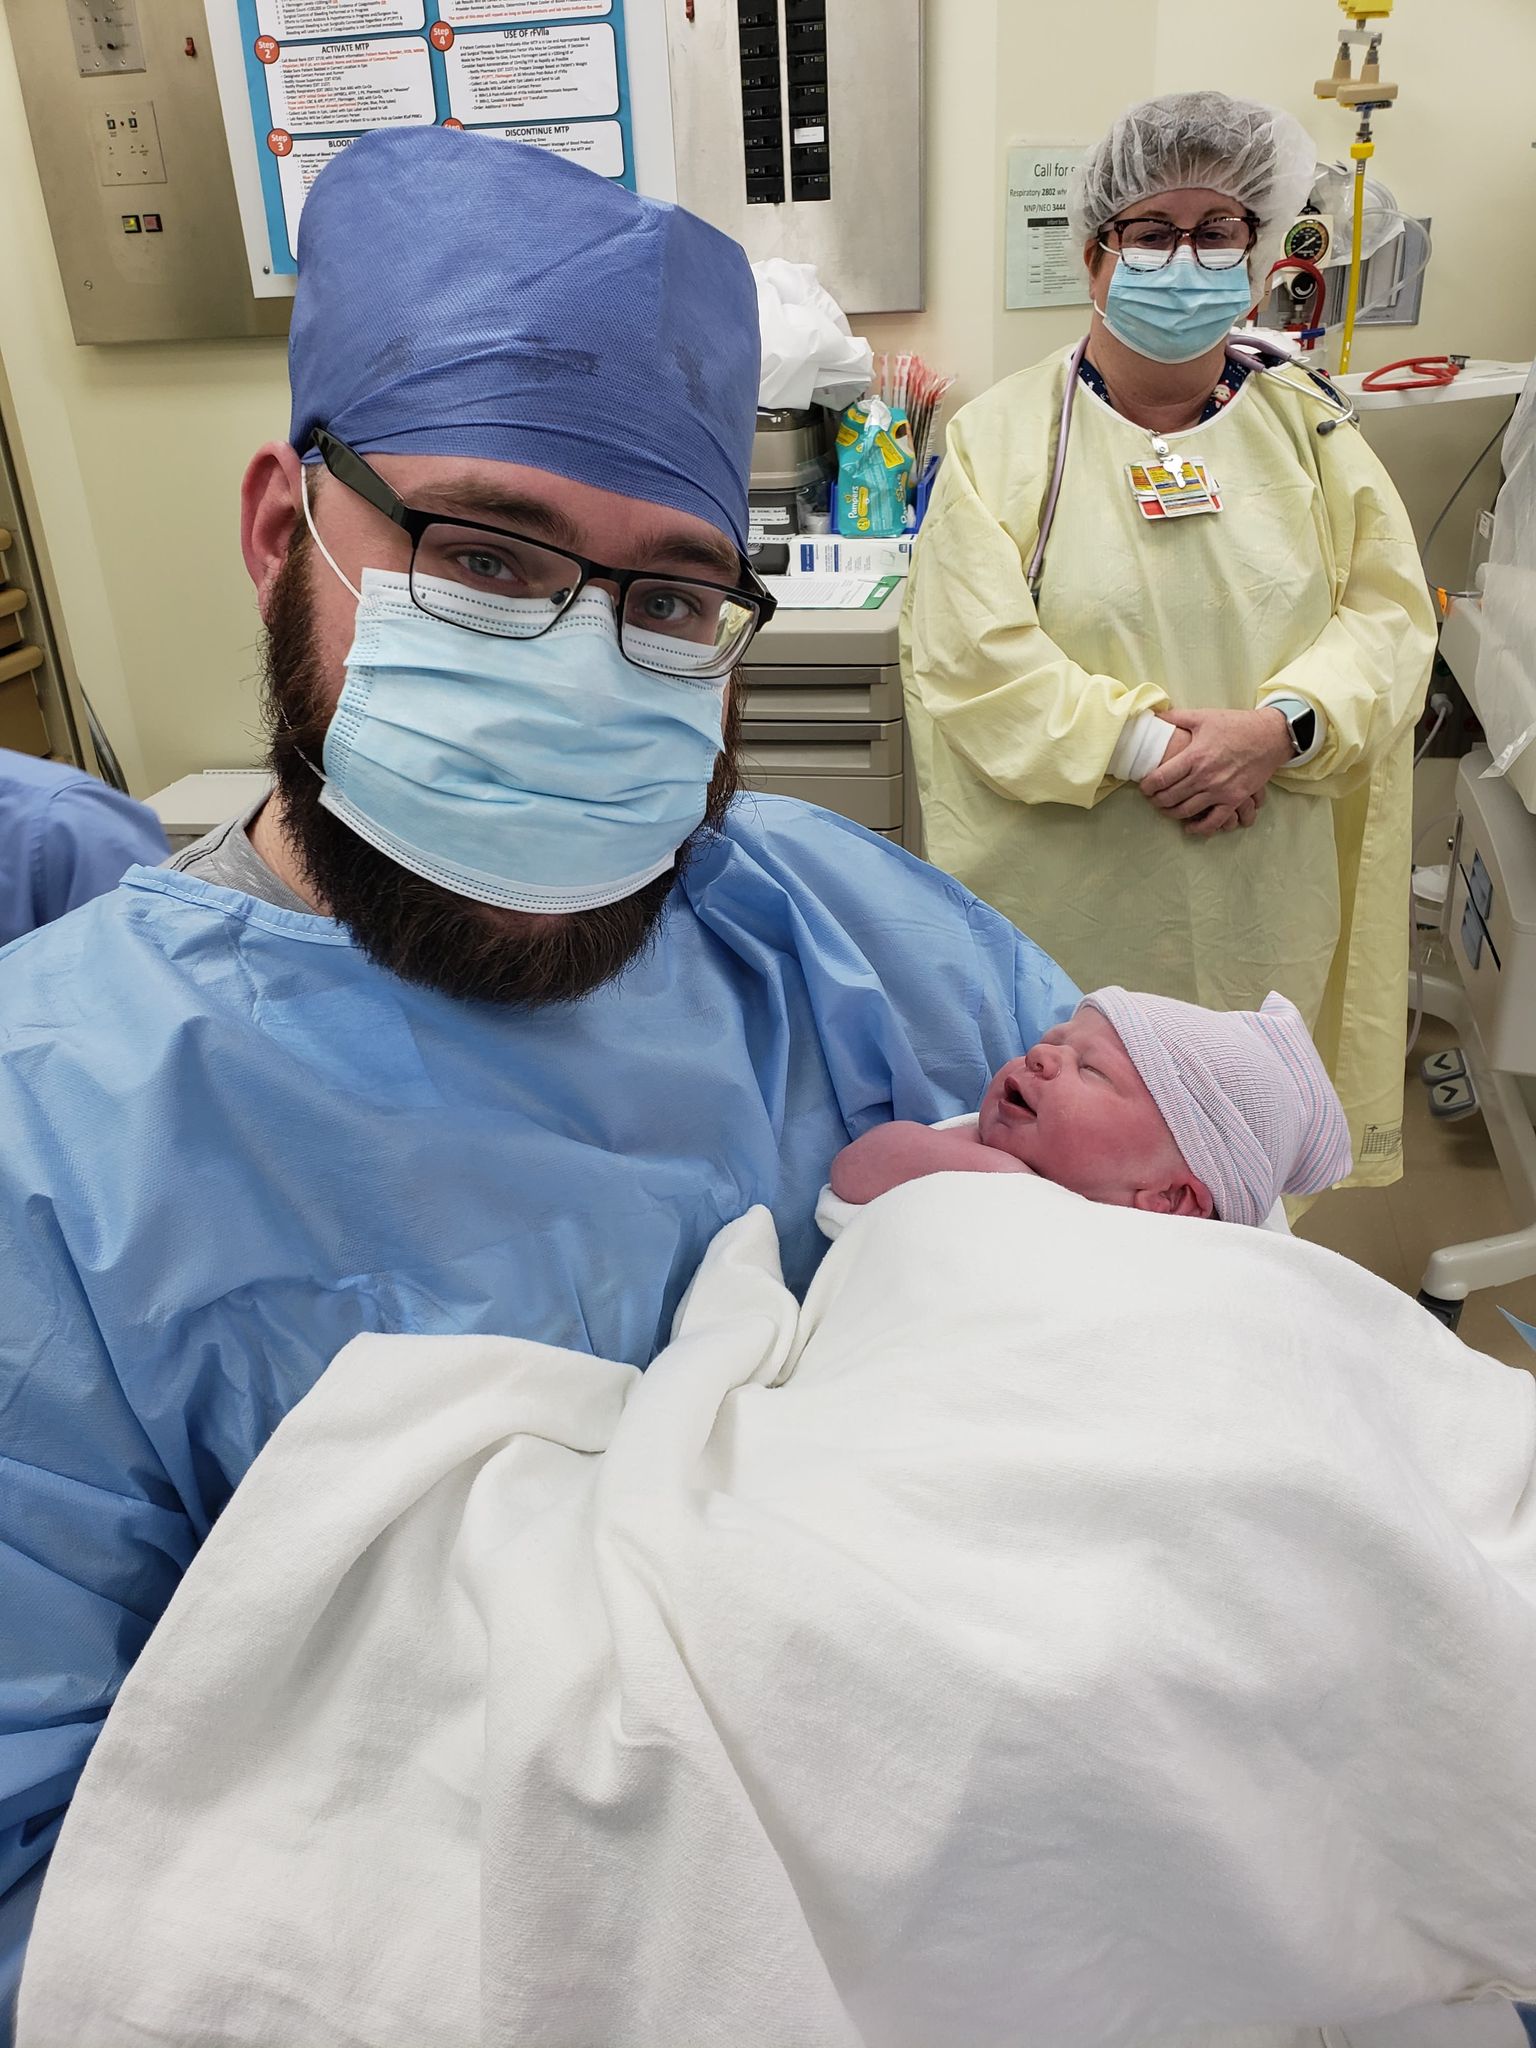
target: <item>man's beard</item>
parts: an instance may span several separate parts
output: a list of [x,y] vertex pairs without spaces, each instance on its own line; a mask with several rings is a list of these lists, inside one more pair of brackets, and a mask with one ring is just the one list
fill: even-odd
[[317,660],[308,584],[310,553],[307,534],[297,535],[271,592],[263,662],[270,754],[288,847],[315,895],[373,962],[409,981],[463,1000],[532,1005],[579,1000],[618,976],[645,951],[657,931],[675,881],[699,839],[718,829],[740,784],[737,763],[741,713],[735,682],[726,692],[725,727],[702,824],[677,853],[675,868],[620,901],[598,909],[548,916],[504,910],[467,899],[403,868],[361,838],[319,802],[323,783],[309,763],[319,764],[331,714]]

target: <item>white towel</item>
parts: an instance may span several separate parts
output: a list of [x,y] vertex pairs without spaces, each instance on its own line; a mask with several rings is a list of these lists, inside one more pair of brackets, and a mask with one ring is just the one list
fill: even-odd
[[210,1538],[111,1714],[55,1853],[22,1989],[22,2048],[360,2044],[381,2048],[1121,2048],[1172,2035],[1253,2048],[1297,2041],[1466,2048],[1512,2021],[1506,2005],[1392,2021],[1393,2012],[1536,1986],[1536,1381],[1470,1353],[1404,1296],[1326,1251],[1261,1232],[1092,1206],[1037,1178],[946,1175],[899,1188],[847,1226],[798,1311],[760,1210],[722,1233],[649,1374],[512,1341],[359,1339],[278,1431]]
[[[851,1203],[833,1193],[828,1183],[820,1192],[814,1219],[824,1235],[833,1242],[859,1212],[862,1205]],[[1278,1201],[1258,1227],[1284,1235],[1291,1235],[1283,1201]],[[931,1127],[938,1131],[978,1125],[979,1113],[974,1112],[942,1120]]]

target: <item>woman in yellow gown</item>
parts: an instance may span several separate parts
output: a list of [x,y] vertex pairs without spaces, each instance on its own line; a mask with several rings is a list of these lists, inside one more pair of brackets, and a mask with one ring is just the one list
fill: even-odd
[[[1085,348],[1008,378],[957,415],[913,567],[903,628],[903,668],[929,857],[1002,910],[1088,988],[1115,982],[1220,1008],[1256,1008],[1273,988],[1306,1016],[1349,1115],[1358,1183],[1382,1185],[1400,1175],[1411,814],[1411,748],[1434,649],[1433,615],[1407,516],[1382,464],[1300,367],[1259,368],[1228,351],[1228,331],[1260,296],[1268,266],[1313,180],[1313,145],[1291,117],[1216,93],[1177,95],[1132,108],[1086,162],[1072,195],[1095,303]],[[1070,379],[1077,378],[1054,517],[1031,585]],[[1169,513],[1157,467],[1181,484],[1188,511]]]

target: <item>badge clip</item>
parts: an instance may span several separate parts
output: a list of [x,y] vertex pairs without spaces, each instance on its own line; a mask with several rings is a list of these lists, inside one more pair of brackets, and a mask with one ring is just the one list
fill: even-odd
[[1218,487],[1204,464],[1171,455],[1164,459],[1128,464],[1126,473],[1132,493],[1144,518],[1151,521],[1219,513],[1223,509]]

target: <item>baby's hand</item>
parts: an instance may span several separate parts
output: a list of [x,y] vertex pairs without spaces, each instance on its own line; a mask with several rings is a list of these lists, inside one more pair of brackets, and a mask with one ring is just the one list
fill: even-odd
[[863,1204],[906,1182],[945,1171],[1030,1173],[1030,1169],[1010,1155],[981,1144],[974,1126],[941,1131],[911,1122],[893,1122],[867,1132],[834,1156],[829,1180],[834,1194],[850,1203]]

